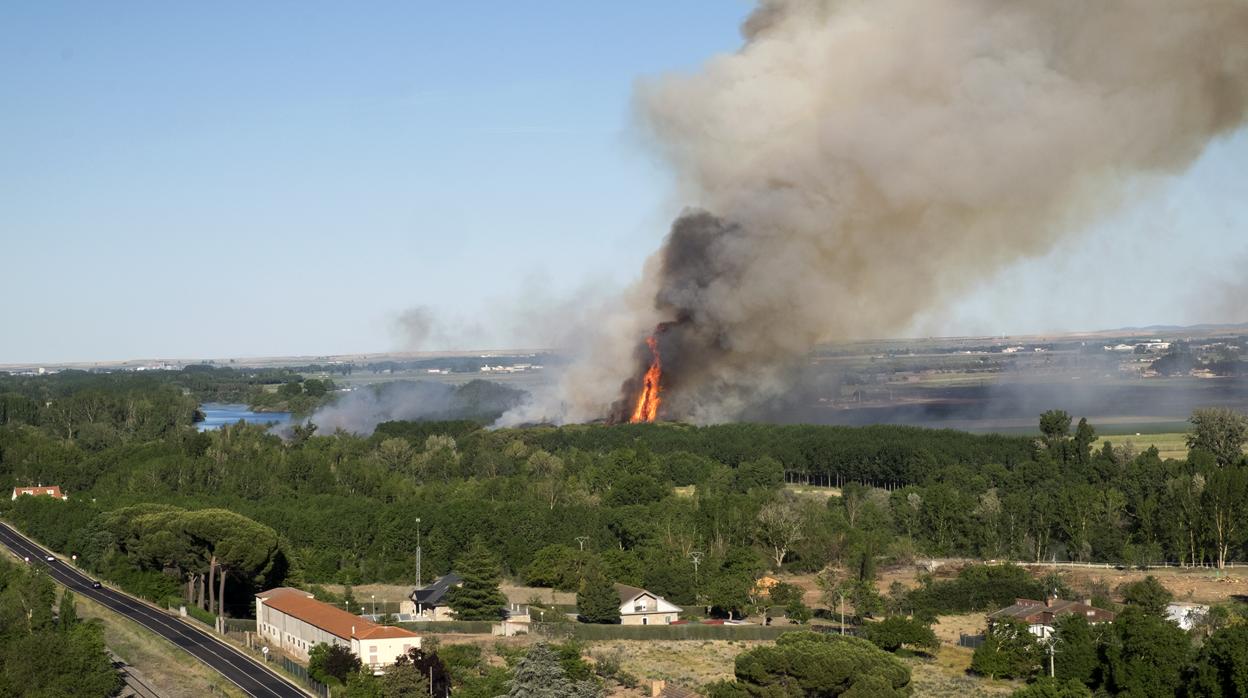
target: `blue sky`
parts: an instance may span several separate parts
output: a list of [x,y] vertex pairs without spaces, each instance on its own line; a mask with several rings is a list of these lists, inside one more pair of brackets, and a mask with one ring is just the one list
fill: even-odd
[[[0,307],[0,362],[372,352],[400,348],[392,327],[395,315],[413,305],[434,307],[449,326],[484,325],[523,295],[552,298],[627,284],[660,240],[675,209],[668,175],[648,155],[631,128],[630,95],[635,79],[664,71],[696,68],[707,57],[739,46],[738,25],[751,6],[746,1],[535,2],[380,3],[213,3],[6,3],[0,9]],[[1213,278],[1232,278],[1248,257],[1244,242],[1248,140],[1242,134],[1216,146],[1196,169],[1080,241],[1105,255],[1127,249],[1111,283],[1063,285],[1055,300],[1038,301],[1053,273],[1086,276],[1065,251],[1012,270],[959,305],[916,323],[916,332],[1019,331],[1204,320],[1227,314],[1173,299]],[[501,344],[518,338],[487,330],[470,341]],[[1094,308],[1050,313],[1078,304],[1095,293]],[[1010,313],[1019,304],[1034,304],[1036,313]]]

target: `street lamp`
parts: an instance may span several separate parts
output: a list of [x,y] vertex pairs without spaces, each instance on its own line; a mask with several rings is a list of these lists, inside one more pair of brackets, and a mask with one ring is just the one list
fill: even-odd
[[421,544],[421,531],[420,526],[421,520],[418,516],[415,520],[417,531],[416,567],[416,587],[421,589],[421,559],[422,555]]
[[375,618],[376,615],[375,596],[375,594],[371,595],[372,603],[372,614]]

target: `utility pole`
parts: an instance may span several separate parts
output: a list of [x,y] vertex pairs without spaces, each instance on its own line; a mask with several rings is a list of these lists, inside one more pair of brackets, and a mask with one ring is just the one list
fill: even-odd
[[[693,550],[688,555],[695,569],[695,599],[698,603],[702,603],[704,599],[700,593],[698,571],[700,563],[705,555],[702,551]],[[709,605],[706,610],[709,616]]]
[[422,588],[421,573],[422,554],[421,545],[421,531],[420,526],[421,520],[418,516],[415,520],[417,529],[416,567],[416,588],[418,589]]
[[840,620],[840,633],[843,637],[845,634],[845,616],[844,612],[845,590],[841,589],[839,592]]
[[580,551],[583,551],[585,543],[589,540],[589,536],[577,536],[575,539],[578,543],[580,547]]
[[1048,643],[1049,667],[1049,674],[1050,678],[1055,678],[1055,666],[1054,662],[1056,638],[1051,634]]

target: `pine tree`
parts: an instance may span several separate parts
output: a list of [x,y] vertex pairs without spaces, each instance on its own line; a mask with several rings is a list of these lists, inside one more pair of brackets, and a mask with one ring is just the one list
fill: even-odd
[[620,601],[613,584],[598,570],[594,570],[585,578],[577,595],[577,604],[580,617],[583,622],[605,624],[618,624],[621,620],[619,607]]
[[449,594],[448,602],[458,620],[501,620],[506,612],[507,601],[499,589],[499,564],[478,538],[472,545],[457,561],[456,570],[463,581],[461,585],[451,590]]
[[593,680],[573,681],[569,679],[556,654],[544,642],[533,646],[525,657],[518,662],[512,679],[509,683],[509,691],[504,698],[598,698],[602,693],[601,688]]

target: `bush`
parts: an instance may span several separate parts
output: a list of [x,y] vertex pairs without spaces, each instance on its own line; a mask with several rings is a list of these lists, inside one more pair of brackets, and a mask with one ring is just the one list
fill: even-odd
[[899,616],[892,616],[879,622],[865,624],[862,628],[863,637],[882,649],[894,653],[903,646],[930,652],[939,648],[939,641],[930,625],[916,619]]
[[313,680],[326,685],[337,685],[344,684],[351,675],[359,672],[363,666],[360,659],[346,647],[335,644],[319,643],[310,650],[308,669],[309,675]]
[[1060,683],[1056,680],[1045,677],[1012,693],[1011,698],[1092,698],[1093,692],[1077,680],[1068,680]]
[[804,631],[786,633],[778,638],[775,645],[756,648],[737,656],[735,663],[736,684],[722,682],[708,687],[708,695],[717,698],[734,698],[738,696],[763,695],[779,698],[809,696],[836,696],[847,694],[884,698],[910,696],[910,670],[898,660],[865,640],[845,636],[820,634]]
[[217,619],[217,615],[192,604],[186,605],[187,614],[191,617],[205,624],[215,628]]
[[1041,658],[1041,649],[1035,637],[1030,632],[1026,624],[1018,621],[997,621],[989,628],[983,644],[975,650],[970,668],[972,672],[991,678],[1027,678],[1039,669]]
[[957,578],[947,581],[925,580],[923,586],[910,592],[907,601],[916,614],[938,615],[997,609],[1012,604],[1018,598],[1042,599],[1046,593],[1043,584],[1033,579],[1023,568],[1013,565],[972,565],[961,570]]

